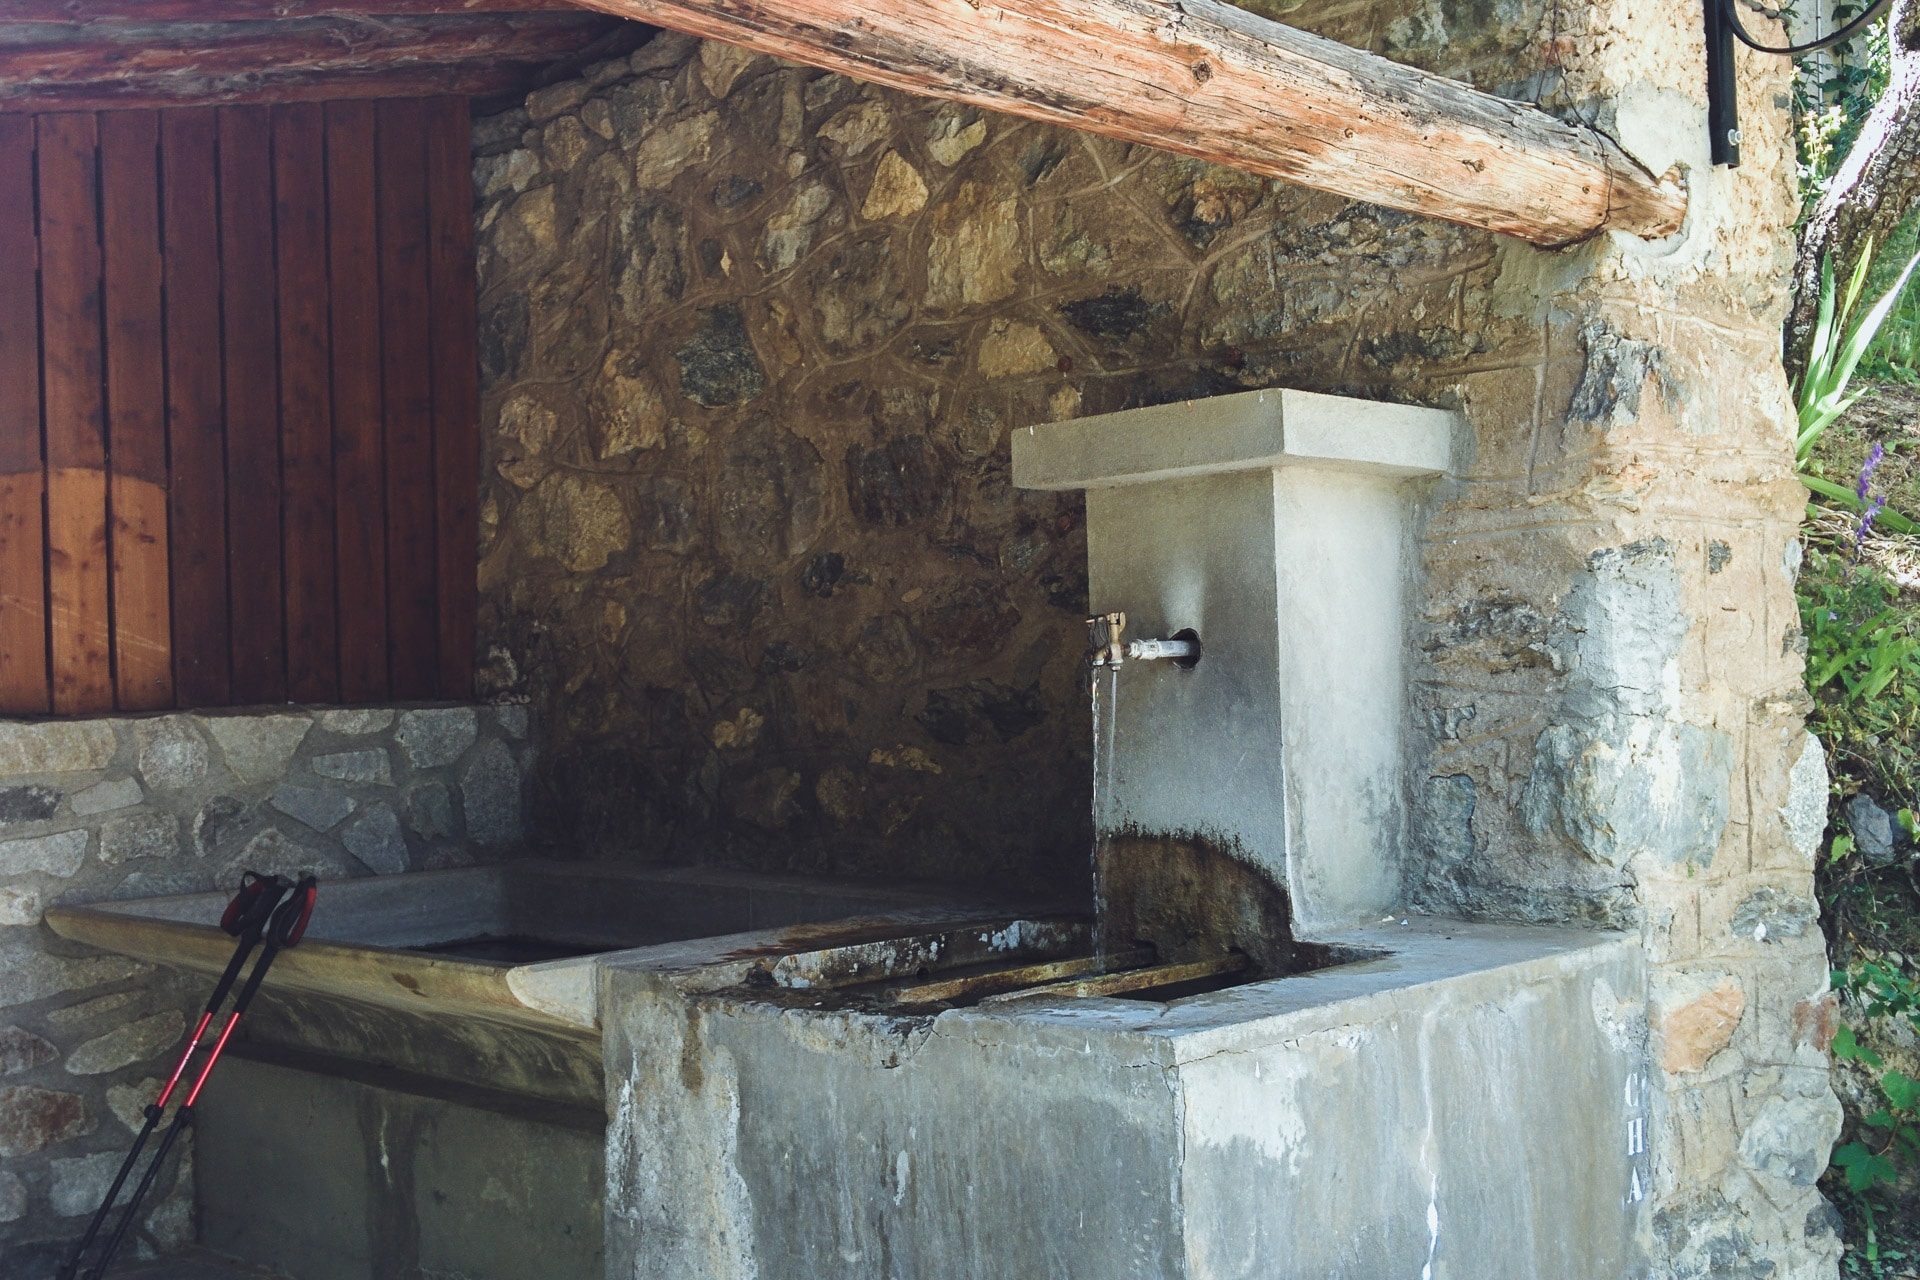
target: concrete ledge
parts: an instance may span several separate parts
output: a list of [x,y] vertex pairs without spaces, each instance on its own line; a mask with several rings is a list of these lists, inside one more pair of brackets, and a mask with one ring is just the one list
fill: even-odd
[[1015,486],[1045,490],[1104,488],[1216,473],[1304,465],[1404,477],[1429,476],[1447,473],[1456,414],[1446,411],[1284,389],[1271,389],[1132,410],[1016,430],[1011,442]]

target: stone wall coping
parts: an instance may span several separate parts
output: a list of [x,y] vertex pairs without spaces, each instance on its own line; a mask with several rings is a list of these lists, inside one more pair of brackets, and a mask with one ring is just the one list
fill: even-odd
[[1450,469],[1451,438],[1460,418],[1451,411],[1285,389],[1269,389],[1142,408],[1029,427],[1012,433],[1013,482],[1020,488],[1049,490],[1101,488],[1212,474],[1300,465],[1405,477],[1441,475]]
[[528,700],[488,698],[457,700],[406,700],[345,704],[269,704],[250,706],[128,711],[106,711],[53,716],[0,715],[0,728],[124,723],[149,721],[181,716],[202,720],[212,720],[300,716],[313,717],[341,713],[367,713],[444,710],[466,708],[481,710],[527,705]]

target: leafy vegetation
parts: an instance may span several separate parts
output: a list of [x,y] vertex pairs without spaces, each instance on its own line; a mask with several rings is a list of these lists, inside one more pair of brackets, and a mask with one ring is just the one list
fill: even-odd
[[[1827,748],[1834,793],[1832,836],[1817,879],[1844,1018],[1832,1045],[1849,1120],[1824,1187],[1844,1213],[1847,1274],[1883,1278],[1920,1276],[1920,1055],[1911,1052],[1920,1019],[1920,863],[1914,862],[1915,809],[1920,806],[1920,541],[1906,512],[1920,512],[1920,290],[1907,287],[1920,260],[1920,217],[1909,216],[1875,256],[1870,247],[1841,290],[1830,260],[1822,262],[1819,303],[1805,371],[1794,387],[1797,412],[1796,466],[1813,496],[1799,590],[1808,689],[1815,703],[1808,723]],[[1802,188],[1814,195],[1836,171],[1887,81],[1889,53],[1884,25],[1837,58],[1803,63],[1798,95]],[[1863,793],[1896,818],[1898,851],[1866,850],[1847,822],[1842,801]]]
[[[1901,357],[1865,326],[1896,314],[1914,255],[1880,293],[1880,302],[1849,326],[1848,316],[1874,284],[1861,272],[1821,315],[1832,331],[1825,365],[1812,365],[1798,397],[1803,413],[1802,475],[1821,500],[1811,507],[1799,593],[1808,690],[1815,701],[1809,724],[1827,747],[1835,787],[1834,833],[1817,878],[1845,1020],[1833,1044],[1850,1119],[1825,1186],[1847,1223],[1847,1273],[1882,1278],[1920,1276],[1920,1078],[1920,1058],[1912,1052],[1920,1023],[1920,900],[1920,862],[1914,861],[1915,809],[1920,807],[1920,542],[1896,509],[1920,510],[1920,388],[1899,377],[1851,389],[1841,377],[1851,349],[1892,364]],[[1895,848],[1874,847],[1850,826],[1840,802],[1862,793],[1896,818]],[[1841,402],[1831,414],[1817,404],[1821,396]]]

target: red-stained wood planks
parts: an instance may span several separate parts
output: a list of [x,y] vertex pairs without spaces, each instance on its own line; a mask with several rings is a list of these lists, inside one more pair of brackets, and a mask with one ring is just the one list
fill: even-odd
[[453,96],[399,101],[0,116],[0,714],[75,713],[300,701],[317,703],[471,697],[477,601],[478,385],[468,107]]
[[96,712],[113,709],[108,573],[108,525],[102,365],[102,272],[99,217],[97,120],[92,114],[54,114],[36,121],[40,209],[42,370],[47,469],[47,546],[53,710],[60,713]]
[[430,286],[432,309],[433,446],[435,473],[440,698],[464,699],[472,696],[476,640],[478,511],[479,482],[477,312],[473,235],[470,113],[466,100],[443,96],[427,105],[427,160]]
[[100,117],[101,200],[104,260],[104,313],[107,427],[109,457],[110,563],[116,703],[122,710],[151,710],[173,705],[173,686],[166,497],[165,373],[162,334],[162,261],[159,235],[158,118],[154,112],[112,112]]
[[385,459],[390,694],[397,698],[431,698],[437,693],[437,616],[432,393],[428,249],[426,117],[422,99],[382,102],[377,109],[383,410]]
[[273,117],[280,394],[283,566],[285,593],[287,697],[302,702],[337,702],[340,689],[336,629],[334,492],[328,310],[325,126],[322,107],[315,103],[276,107]]
[[194,108],[163,112],[161,117],[170,467],[169,542],[173,581],[173,642],[177,699],[186,707],[227,706],[231,693],[226,501],[217,179],[217,119],[213,109]]
[[46,613],[44,497],[39,354],[38,253],[33,196],[34,124],[30,118],[0,118],[0,714],[44,713],[50,709]]
[[390,693],[397,699],[430,699],[437,692],[440,645],[436,617],[441,608],[434,587],[434,386],[426,253],[426,104],[416,97],[378,106],[378,181],[380,185],[380,384],[386,435],[386,607]]
[[328,103],[326,112],[335,507],[345,517],[336,521],[337,597],[341,697],[350,703],[388,697],[388,657],[386,531],[382,404],[381,315],[375,151],[375,109],[370,103]]
[[238,704],[277,702],[286,698],[281,561],[281,481],[271,109],[253,105],[218,109],[220,234],[227,499],[227,525],[232,698]]

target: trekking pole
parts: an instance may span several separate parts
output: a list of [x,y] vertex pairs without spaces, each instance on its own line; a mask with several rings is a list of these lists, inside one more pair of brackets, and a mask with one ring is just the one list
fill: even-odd
[[309,923],[317,894],[317,879],[310,875],[302,877],[291,893],[273,912],[264,934],[264,946],[198,1076],[162,1138],[159,1148],[125,1207],[113,1233],[89,1275],[89,1280],[101,1280],[181,1131],[192,1123],[194,1105],[239,1021],[252,1000],[279,951],[298,945]]
[[143,1148],[161,1119],[168,1101],[177,1086],[211,1022],[232,989],[248,956],[260,941],[275,910],[291,886],[284,879],[244,871],[240,887],[224,911],[219,927],[239,942],[167,1082],[154,1102],[145,1109],[145,1122],[86,1231],[57,1280],[75,1280],[87,1250],[91,1247]]

